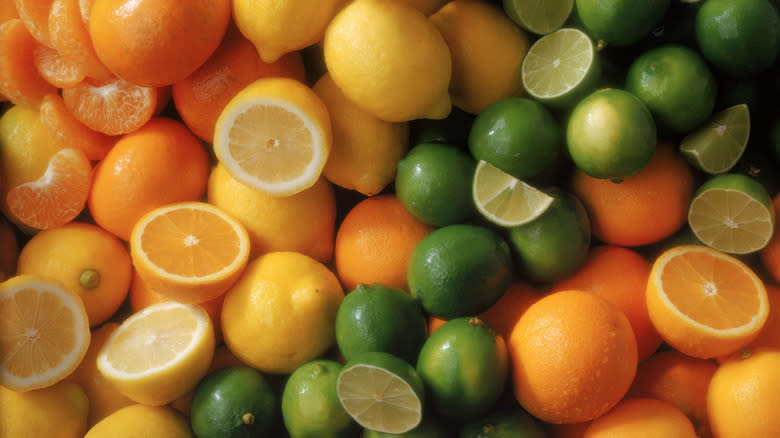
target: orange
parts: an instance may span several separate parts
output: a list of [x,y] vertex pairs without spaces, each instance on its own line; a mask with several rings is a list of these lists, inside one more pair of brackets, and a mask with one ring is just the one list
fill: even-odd
[[712,358],[733,353],[751,342],[758,334],[768,317],[769,307],[766,289],[759,277],[744,263],[732,256],[702,245],[680,245],[667,250],[656,258],[649,277],[646,294],[648,310],[651,320],[663,339],[674,348],[690,356],[702,358]]
[[337,274],[346,290],[352,290],[359,284],[381,283],[386,286],[408,290],[407,277],[407,270],[412,251],[418,242],[434,229],[416,219],[407,212],[394,194],[386,194],[366,198],[351,208],[337,230],[334,251],[334,261]]
[[85,73],[83,68],[63,58],[57,50],[40,44],[36,44],[34,49],[33,58],[34,65],[39,74],[49,83],[58,88],[68,87],[76,85],[85,78]]
[[64,148],[71,148],[80,149],[89,160],[95,161],[103,159],[115,142],[116,138],[96,131],[88,127],[74,117],[67,107],[59,94],[51,94],[44,97],[40,106],[40,120],[53,138]]
[[14,1],[5,1],[0,3],[0,24],[10,19],[15,18],[19,18],[15,3]]
[[89,195],[88,207],[96,223],[124,240],[128,240],[133,226],[142,215],[157,207],[174,202],[199,200],[205,192],[209,168],[209,156],[200,141],[180,122],[159,116],[132,133],[124,135],[95,168],[92,188]]
[[135,84],[151,87],[158,87],[172,84],[188,76],[204,63],[216,49],[224,35],[231,17],[231,0],[192,0],[185,3],[177,0],[95,0],[90,8],[89,31],[97,56],[107,68],[117,76]]
[[48,21],[49,13],[53,0],[15,0],[16,9],[19,16],[23,21],[29,32],[37,41],[46,46],[52,47],[48,30]]
[[514,393],[521,406],[540,420],[552,423],[581,423],[600,417],[616,405],[628,391],[637,369],[637,346],[629,320],[618,308],[603,298],[588,292],[572,290],[550,293],[530,306],[520,318],[508,338],[507,345],[510,359]]
[[590,424],[590,422],[581,422],[583,423],[563,424],[543,423],[543,427],[547,433],[547,438],[582,438],[587,428]]
[[70,63],[79,67],[88,77],[97,79],[106,80],[110,79],[113,75],[102,63],[98,58],[93,45],[86,25],[82,18],[79,0],[53,0],[49,14],[48,29],[52,45],[62,57]]
[[744,348],[750,351],[761,349],[776,349],[780,350],[780,285],[772,284],[765,285],[769,301],[769,313],[766,322],[756,338]]
[[45,80],[37,70],[35,64],[35,48],[38,44],[24,25],[21,19],[12,19],[0,24],[0,73],[0,91],[7,99],[16,104],[22,104],[37,107],[45,95],[58,92],[56,87]]
[[648,357],[661,346],[662,339],[652,324],[648,314],[646,301],[644,297],[651,264],[637,252],[631,249],[613,245],[595,246],[590,252],[584,264],[573,274],[553,284],[550,289],[556,291],[574,289],[595,293],[618,307],[628,318],[637,339],[638,355],[640,362]]
[[627,438],[697,438],[693,426],[688,418],[678,409],[670,403],[650,398],[636,398],[624,400],[608,413],[592,422],[584,433],[583,438],[612,438],[616,437]]
[[755,352],[744,358],[738,358],[721,364],[711,380],[707,395],[707,410],[714,436],[723,438],[740,437],[774,437],[780,430],[780,418],[777,414],[777,409],[780,404],[780,366],[780,350],[766,350]]
[[706,405],[707,392],[711,379],[719,366],[710,360],[690,357],[675,350],[666,350],[655,354],[645,361],[640,363],[633,383],[626,397],[631,398],[653,398],[671,403],[687,416],[694,426],[697,434],[700,438],[712,437],[707,416]]
[[573,191],[583,203],[590,216],[593,236],[606,243],[622,246],[639,246],[657,242],[671,235],[686,223],[689,204],[694,193],[694,183],[693,170],[687,162],[671,144],[662,143],[657,146],[651,161],[637,174],[623,178],[621,182],[591,177],[579,170],[575,170],[571,183]]
[[83,302],[92,328],[100,325],[115,314],[127,296],[132,276],[132,267],[129,253],[121,241],[110,233],[93,224],[77,222],[72,222],[63,226],[39,232],[22,248],[18,263],[18,273],[36,275],[56,280],[79,296]]
[[0,282],[16,274],[16,270],[17,260],[19,252],[19,243],[17,238],[15,229],[4,216],[0,215]]
[[206,142],[213,142],[216,121],[227,103],[242,89],[259,78],[275,76],[288,77],[304,82],[305,78],[303,62],[299,52],[290,52],[271,64],[262,61],[255,46],[239,32],[235,25],[230,25],[220,45],[207,61],[194,72],[183,79],[173,84],[172,91],[174,103],[183,120],[196,135]]
[[[759,255],[761,263],[774,281],[780,283],[780,232],[775,231],[770,240],[764,248],[759,251]],[[776,216],[780,214],[780,192],[774,196],[772,203]]]

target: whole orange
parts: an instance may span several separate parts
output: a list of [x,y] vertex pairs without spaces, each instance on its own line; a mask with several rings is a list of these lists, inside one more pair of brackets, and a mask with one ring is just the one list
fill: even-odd
[[583,438],[612,438],[616,437],[627,438],[697,438],[693,426],[687,417],[675,406],[667,402],[649,398],[634,398],[621,401],[614,409],[592,422],[585,431]]
[[577,423],[589,421],[602,415],[615,406],[628,391],[637,369],[637,346],[629,320],[617,307],[595,294],[582,291],[571,290],[551,293],[530,306],[520,318],[507,341],[510,356],[515,398],[530,413],[543,421],[554,423]]

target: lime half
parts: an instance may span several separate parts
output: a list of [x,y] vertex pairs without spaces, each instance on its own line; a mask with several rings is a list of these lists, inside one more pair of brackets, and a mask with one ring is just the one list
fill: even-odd
[[540,216],[550,207],[554,198],[546,193],[516,178],[485,161],[480,161],[477,166],[472,187],[472,192],[475,204],[479,212],[487,219],[494,224],[505,227],[511,227],[528,223]]
[[509,17],[522,28],[530,32],[541,35],[547,34],[560,28],[566,21],[569,17],[574,7],[574,0],[504,0],[503,3],[504,10]]
[[688,219],[690,227],[698,239],[710,247],[730,254],[748,254],[764,248],[772,237],[774,230],[775,215],[770,194],[761,183],[746,175],[734,173],[724,173],[711,178],[698,189],[689,207]]
[[363,427],[380,432],[399,434],[413,429],[418,426],[422,419],[424,386],[422,381],[414,368],[407,362],[391,354],[382,352],[362,353],[345,364],[337,379],[337,394],[344,409]]
[[712,115],[706,123],[683,138],[679,147],[680,151],[691,165],[709,174],[717,174],[727,172],[732,169],[743,155],[750,135],[750,118],[749,109],[746,104],[739,104],[724,109]]
[[573,28],[562,28],[540,38],[531,45],[522,63],[521,74],[524,87],[530,96],[546,104],[558,107],[569,106],[595,89],[601,75],[601,66],[594,41],[583,31]]

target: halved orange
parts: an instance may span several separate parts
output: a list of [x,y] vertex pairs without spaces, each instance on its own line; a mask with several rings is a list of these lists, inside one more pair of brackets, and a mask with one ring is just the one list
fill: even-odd
[[648,282],[646,296],[650,319],[664,340],[672,347],[687,355],[702,358],[712,358],[730,354],[745,346],[757,336],[767,319],[769,311],[768,297],[765,286],[762,281],[751,268],[735,257],[703,245],[681,245],[667,250],[654,261]]
[[0,385],[15,391],[27,391],[50,386],[68,376],[79,364],[87,352],[90,341],[90,332],[87,314],[83,303],[79,296],[55,281],[36,276],[18,275],[0,284],[0,365]]
[[85,70],[80,66],[70,62],[61,56],[57,50],[40,44],[36,44],[33,53],[33,61],[36,69],[44,80],[58,88],[73,86],[82,81],[85,77]]
[[132,260],[138,274],[151,289],[173,300],[185,303],[199,303],[219,297],[238,279],[248,261],[250,246],[248,233],[238,221],[211,204],[200,202],[182,202],[159,207],[142,216],[134,226],[129,240]]
[[118,138],[96,131],[83,124],[70,112],[59,94],[52,94],[45,96],[40,106],[40,121],[63,148],[72,148],[81,149],[89,160],[97,161],[103,159],[114,144]]
[[0,92],[8,98],[13,103],[37,107],[45,95],[57,92],[57,88],[45,80],[36,69],[34,58],[34,49],[38,44],[20,19],[10,19],[0,25],[0,78]]

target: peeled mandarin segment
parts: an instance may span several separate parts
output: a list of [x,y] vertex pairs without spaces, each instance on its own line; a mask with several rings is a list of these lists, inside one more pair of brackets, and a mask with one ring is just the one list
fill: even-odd
[[35,48],[38,44],[29,32],[20,19],[12,19],[0,24],[0,72],[0,92],[8,98],[13,103],[37,107],[45,95],[57,92],[57,88],[45,80],[37,70],[35,60]]
[[82,67],[63,58],[57,50],[37,43],[34,53],[34,60],[35,68],[46,81],[57,88],[69,87],[77,84],[85,78],[85,72]]
[[40,114],[41,122],[64,148],[81,149],[89,160],[101,160],[108,152],[115,142],[114,138],[89,128],[73,116],[66,106],[61,96],[57,94],[51,94],[44,98],[40,106]]
[[51,7],[48,23],[48,29],[52,45],[61,55],[66,60],[82,69],[88,77],[103,80],[109,80],[113,75],[102,63],[97,56],[85,23],[82,18],[79,0],[54,0]]
[[45,46],[52,47],[48,29],[48,21],[49,13],[53,0],[15,0],[15,2],[18,14],[31,35],[39,42]]

